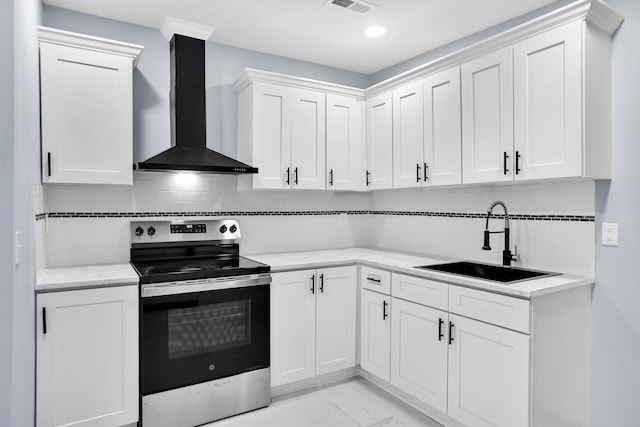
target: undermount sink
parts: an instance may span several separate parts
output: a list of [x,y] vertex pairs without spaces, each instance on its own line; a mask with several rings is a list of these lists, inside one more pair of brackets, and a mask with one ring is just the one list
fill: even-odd
[[414,267],[416,268],[444,272],[459,275],[504,283],[511,283],[545,277],[559,275],[560,273],[547,272],[511,267],[506,267],[495,265],[478,263],[465,261],[432,265],[420,266]]

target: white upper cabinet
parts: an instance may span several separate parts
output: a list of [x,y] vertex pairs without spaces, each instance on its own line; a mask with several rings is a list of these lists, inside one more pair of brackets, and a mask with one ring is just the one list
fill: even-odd
[[507,47],[466,63],[461,66],[462,90],[462,162],[464,183],[474,183],[508,181],[513,180],[513,93],[512,48]]
[[362,190],[363,182],[364,144],[364,101],[346,96],[328,94],[326,98],[326,169],[327,189],[334,190]]
[[40,75],[42,150],[42,179],[46,183],[132,184],[133,178],[132,72],[142,47],[63,31],[40,27]]
[[290,182],[291,188],[300,189],[325,189],[325,153],[326,139],[325,134],[326,130],[325,123],[326,113],[325,108],[325,94],[320,92],[293,88],[290,108],[292,113],[290,123],[283,123],[283,127],[289,126],[291,130],[291,149]]
[[418,187],[422,185],[423,179],[424,135],[423,110],[423,88],[422,79],[399,87],[393,91],[393,178],[394,188]]
[[424,95],[424,150],[423,183],[427,185],[451,185],[460,184],[462,179],[461,140],[461,104],[460,67],[453,68],[439,72],[428,77],[423,81]]
[[257,168],[260,172],[250,177],[254,189],[325,189],[325,93],[270,83],[256,82],[248,86],[239,94],[238,119],[239,158]]
[[383,189],[393,188],[393,124],[392,92],[388,92],[368,99],[366,101],[366,157],[365,188],[370,190]]
[[[515,153],[517,165],[516,179],[537,179],[582,176],[582,165],[583,143],[582,139],[583,107],[582,54],[583,22],[577,21],[562,27],[549,31],[516,44],[514,48],[514,113]],[[585,67],[584,72],[592,71]]]

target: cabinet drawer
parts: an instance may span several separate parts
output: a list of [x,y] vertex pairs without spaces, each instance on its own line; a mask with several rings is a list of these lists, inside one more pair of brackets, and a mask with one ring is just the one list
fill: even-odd
[[392,296],[446,311],[448,308],[448,284],[427,279],[420,278],[396,273],[392,273]]
[[449,285],[449,311],[453,313],[501,326],[526,333],[530,333],[530,301],[522,299],[466,288],[453,285]]
[[362,288],[371,290],[389,295],[391,290],[391,272],[369,267],[361,266],[361,276],[360,274]]

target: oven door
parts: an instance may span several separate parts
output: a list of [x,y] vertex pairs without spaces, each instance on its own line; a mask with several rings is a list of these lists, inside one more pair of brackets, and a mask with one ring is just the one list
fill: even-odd
[[271,279],[269,274],[231,280],[227,279],[178,284],[165,284],[143,285],[141,292],[141,392],[145,395],[227,377],[245,372],[269,367],[270,358],[269,341],[269,284]]

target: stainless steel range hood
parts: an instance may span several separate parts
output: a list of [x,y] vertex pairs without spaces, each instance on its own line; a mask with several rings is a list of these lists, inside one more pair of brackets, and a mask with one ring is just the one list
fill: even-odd
[[205,86],[205,40],[174,34],[170,41],[171,87],[170,97],[171,113],[171,137],[172,147],[145,161],[137,163],[135,167],[139,170],[162,171],[191,171],[224,174],[246,174],[257,173],[258,169],[212,150],[206,148],[206,109]]

